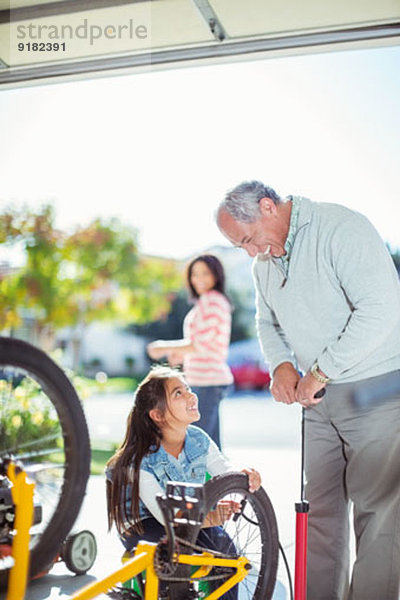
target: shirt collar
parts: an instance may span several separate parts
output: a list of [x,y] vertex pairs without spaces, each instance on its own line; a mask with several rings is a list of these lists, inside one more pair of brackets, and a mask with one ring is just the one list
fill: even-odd
[[291,253],[293,247],[294,241],[298,226],[300,207],[299,197],[295,196],[290,196],[288,200],[292,202],[292,206],[290,220],[288,233],[285,244],[284,248],[286,253],[281,258],[286,274],[288,270]]
[[[190,427],[188,427],[183,448],[181,454],[184,452],[186,457],[190,461],[204,454],[204,448],[197,441],[196,431]],[[170,456],[161,444],[159,448],[154,445],[150,447],[150,453],[147,455],[149,464],[153,466],[158,463],[168,463]]]

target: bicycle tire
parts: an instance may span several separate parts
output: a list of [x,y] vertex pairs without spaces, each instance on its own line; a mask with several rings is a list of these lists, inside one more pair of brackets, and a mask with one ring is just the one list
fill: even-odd
[[[27,382],[34,390],[32,403],[38,398],[54,411],[54,419],[57,429],[57,444],[56,452],[62,456],[64,462],[53,467],[53,471],[57,471],[60,481],[55,505],[41,531],[35,538],[30,557],[30,578],[34,577],[49,568],[57,556],[78,515],[85,493],[90,470],[90,446],[88,430],[84,413],[78,396],[73,386],[64,372],[46,353],[34,346],[19,339],[0,337],[0,370],[2,382],[0,397],[0,425],[12,392],[14,398],[18,389]],[[0,447],[0,457],[11,451],[17,459],[22,456],[22,461],[25,467],[24,454],[24,448],[30,447],[29,456],[38,460],[45,454],[43,449],[31,452],[32,446],[43,444],[45,440],[43,438],[24,445],[23,449]],[[18,422],[24,422],[23,412]],[[38,470],[45,467],[38,463]],[[7,389],[6,398],[2,396]],[[11,379],[15,372],[15,380]],[[49,471],[47,463],[45,468]]]
[[215,508],[220,500],[229,499],[237,502],[246,501],[245,507],[236,520],[232,518],[224,523],[223,528],[233,542],[229,551],[223,550],[225,554],[230,553],[234,556],[240,555],[248,558],[253,567],[249,574],[240,585],[240,599],[265,600],[270,600],[275,588],[279,549],[278,529],[274,509],[268,496],[262,486],[256,493],[250,493],[248,489],[248,477],[243,473],[228,473],[214,477],[205,484],[206,515]]

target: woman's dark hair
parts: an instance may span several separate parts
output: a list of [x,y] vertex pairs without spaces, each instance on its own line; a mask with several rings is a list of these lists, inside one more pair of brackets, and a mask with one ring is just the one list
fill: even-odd
[[225,275],[223,266],[219,259],[216,256],[208,254],[204,254],[197,257],[190,262],[187,268],[186,277],[191,298],[194,299],[200,298],[198,294],[191,283],[192,272],[195,264],[199,262],[204,262],[213,274],[215,279],[215,283],[213,289],[218,291],[226,296],[225,289]]
[[[166,381],[172,377],[182,377],[181,373],[168,367],[157,366],[153,368],[137,388],[134,405],[128,416],[125,437],[121,445],[114,455],[107,463],[107,469],[111,470],[111,480],[107,477],[107,509],[109,530],[114,522],[120,534],[126,531],[128,523],[138,534],[143,532],[140,522],[139,509],[139,473],[142,460],[147,454],[155,452],[159,449],[162,438],[161,430],[151,418],[149,414],[152,409],[158,409],[164,416],[167,406]],[[130,483],[132,487],[131,508],[131,514],[127,515],[125,509],[127,488]]]

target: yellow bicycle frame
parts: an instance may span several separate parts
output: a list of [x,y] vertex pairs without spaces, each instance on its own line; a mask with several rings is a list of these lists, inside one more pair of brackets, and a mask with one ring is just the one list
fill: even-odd
[[29,558],[29,547],[30,529],[33,519],[34,505],[33,501],[34,487],[34,483],[27,481],[26,473],[22,470],[18,470],[12,461],[7,468],[7,477],[13,485],[11,489],[12,499],[16,508],[15,513],[15,521],[14,526],[16,530],[16,534],[13,539],[12,548],[12,556],[14,561],[14,565],[10,570],[7,594],[7,600],[20,600],[24,598],[28,578]]
[[[157,544],[140,541],[132,558],[121,567],[103,579],[90,584],[86,586],[72,596],[70,600],[90,600],[95,597],[110,590],[114,586],[125,582],[146,570],[145,596],[143,600],[158,600],[158,593],[159,581],[154,568],[154,560]],[[250,564],[244,556],[234,559],[218,558],[207,552],[197,555],[175,554],[174,559],[177,563],[199,567],[191,576],[191,580],[206,575],[213,566],[221,566],[235,568],[236,572],[219,587],[207,596],[207,600],[216,600],[245,578],[249,571]]]
[[[34,483],[27,481],[26,474],[23,470],[19,471],[14,463],[10,462],[7,471],[7,476],[13,485],[11,489],[12,497],[15,507],[15,525],[16,533],[13,540],[12,549],[14,564],[10,571],[8,587],[6,600],[23,600],[27,584],[29,563],[29,547],[30,529],[33,519],[34,506],[33,501]],[[70,600],[89,600],[112,589],[115,585],[123,583],[146,571],[145,595],[143,600],[158,600],[159,579],[154,567],[155,553],[158,544],[142,541],[138,545],[132,558],[126,561],[124,565],[103,579],[94,582],[84,587],[72,596]],[[214,566],[235,568],[236,572],[208,596],[206,600],[216,600],[245,578],[251,567],[250,563],[245,557],[241,557],[229,559],[216,557],[209,552],[205,551],[198,555],[174,554],[175,563],[199,567],[190,577],[194,580],[207,575]]]

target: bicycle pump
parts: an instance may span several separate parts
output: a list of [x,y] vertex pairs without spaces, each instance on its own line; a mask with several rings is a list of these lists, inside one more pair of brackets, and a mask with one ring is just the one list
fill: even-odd
[[[305,497],[305,472],[304,468],[305,456],[305,408],[302,406],[301,427],[301,483],[300,502],[295,503],[296,519],[296,530],[295,537],[296,541],[295,548],[295,573],[294,600],[306,600],[307,592],[306,593],[307,573],[307,543],[308,521],[309,504]],[[314,398],[320,398],[324,396],[326,390],[323,388],[315,394]]]

